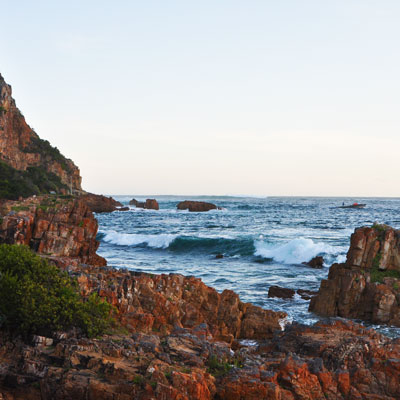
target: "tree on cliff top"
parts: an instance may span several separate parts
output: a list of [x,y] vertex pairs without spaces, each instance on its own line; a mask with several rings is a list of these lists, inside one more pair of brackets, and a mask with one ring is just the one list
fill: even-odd
[[112,320],[110,313],[113,306],[101,299],[96,295],[92,295],[85,301],[80,296],[76,282],[57,268],[35,254],[26,246],[11,245],[1,244],[0,249],[0,326],[12,332],[26,336],[30,334],[49,335],[56,330],[65,330],[75,327],[81,328],[84,333],[90,337],[100,335],[111,326]]

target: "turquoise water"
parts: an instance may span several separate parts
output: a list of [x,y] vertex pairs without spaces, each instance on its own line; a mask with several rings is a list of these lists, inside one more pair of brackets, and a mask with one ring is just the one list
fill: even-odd
[[[319,317],[307,312],[308,302],[297,296],[292,300],[268,298],[268,288],[273,285],[296,289],[318,290],[321,280],[327,277],[329,267],[332,263],[344,261],[349,245],[350,236],[356,227],[371,225],[376,221],[400,228],[400,199],[386,198],[317,198],[299,197],[295,198],[275,197],[262,198],[234,197],[206,197],[156,196],[160,206],[160,211],[137,209],[133,208],[129,211],[98,214],[100,247],[98,253],[107,259],[109,265],[153,273],[177,273],[196,276],[219,291],[230,289],[238,293],[242,301],[250,302],[267,309],[282,310],[288,313],[290,319],[309,324],[315,322]],[[176,203],[186,199],[212,202],[224,209],[203,213],[193,213],[176,210]],[[322,270],[315,270],[300,264],[317,255],[323,255],[326,264]],[[365,209],[345,209],[335,208],[343,203],[350,204],[355,201],[368,204]],[[132,197],[141,201],[147,198],[141,196],[113,196],[126,205]],[[400,335],[400,329],[377,328],[391,334]],[[224,258],[216,259],[217,254],[222,254]]]

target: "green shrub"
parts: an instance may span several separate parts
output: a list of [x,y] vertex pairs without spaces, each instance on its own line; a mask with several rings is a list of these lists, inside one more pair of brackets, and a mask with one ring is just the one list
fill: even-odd
[[68,275],[35,254],[26,246],[11,245],[1,244],[0,249],[0,319],[2,327],[16,333],[26,336],[31,334],[48,335],[57,330],[65,330],[75,327],[81,328],[84,333],[90,337],[99,335],[109,328],[112,322],[110,314],[112,306],[95,295],[90,296],[85,302],[79,294],[78,285]]
[[208,367],[207,372],[211,374],[216,377],[220,377],[225,375],[228,374],[232,367],[228,362],[223,362],[218,360],[218,358],[214,355],[212,355],[208,360]]
[[60,191],[60,189],[68,189],[66,185],[62,183],[60,177],[53,173],[46,171],[42,166],[32,167],[28,167],[26,171],[20,171],[10,166],[3,161],[0,161],[0,198],[15,200],[21,196],[26,197],[43,193],[48,193],[51,191]]

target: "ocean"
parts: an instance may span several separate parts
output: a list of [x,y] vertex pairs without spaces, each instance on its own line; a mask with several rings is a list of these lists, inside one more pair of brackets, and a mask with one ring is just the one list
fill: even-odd
[[[230,289],[238,293],[242,301],[249,302],[267,309],[285,311],[288,315],[288,320],[311,324],[319,320],[318,316],[308,312],[309,301],[303,300],[296,294],[293,300],[268,298],[268,290],[271,284],[294,289],[318,290],[321,280],[327,277],[331,263],[345,261],[352,232],[358,227],[371,225],[375,222],[387,224],[395,228],[400,229],[400,198],[356,198],[282,197],[257,198],[253,197],[175,196],[156,196],[161,210],[147,210],[131,207],[130,211],[96,214],[99,224],[98,239],[100,243],[98,254],[106,258],[109,266],[157,274],[177,273],[199,277],[203,282],[219,291]],[[177,203],[185,199],[212,202],[223,209],[202,213],[176,210]],[[301,264],[318,255],[323,255],[325,262],[323,269],[314,269]],[[377,326],[370,326],[390,336],[400,336],[400,328]],[[153,196],[112,196],[126,206],[133,197],[141,201]],[[366,203],[365,209],[342,209],[336,207],[355,202]],[[223,258],[216,258],[221,253]]]

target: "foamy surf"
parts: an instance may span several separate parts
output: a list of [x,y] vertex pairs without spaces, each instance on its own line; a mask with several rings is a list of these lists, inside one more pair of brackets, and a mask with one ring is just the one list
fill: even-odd
[[163,249],[168,248],[171,243],[176,239],[178,235],[170,234],[135,234],[121,233],[114,231],[101,231],[100,233],[105,235],[102,239],[105,242],[117,245],[126,246],[134,246],[145,245],[149,247]]
[[308,261],[317,255],[328,254],[332,255],[337,253],[337,249],[329,245],[322,243],[314,243],[313,240],[305,238],[296,238],[284,244],[272,244],[261,241],[256,241],[255,246],[256,250],[254,255],[266,258],[273,259],[278,262],[286,264],[298,264]]

